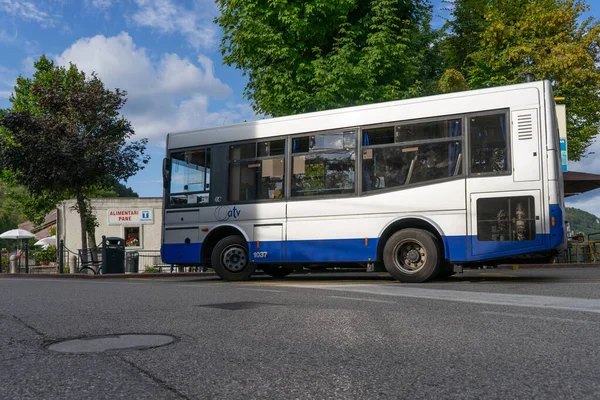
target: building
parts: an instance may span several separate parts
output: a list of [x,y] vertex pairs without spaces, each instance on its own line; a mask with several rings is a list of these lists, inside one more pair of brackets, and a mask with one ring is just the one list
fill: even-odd
[[[148,251],[159,252],[161,244],[162,198],[146,198],[120,197],[118,198],[103,198],[91,199],[92,209],[99,225],[95,230],[96,244],[100,244],[102,236],[123,238],[131,241],[127,242],[127,250]],[[80,216],[74,208],[76,201],[72,199],[63,203],[47,215],[43,224],[38,227],[29,222],[21,223],[19,227],[35,233],[38,240],[48,236],[51,228],[55,227],[58,240],[63,240],[65,245],[70,251],[75,252],[81,248],[81,229]]]
[[[128,250],[149,251],[159,251],[161,244],[162,198],[121,198],[100,198],[91,200],[92,209],[99,225],[95,231],[97,244],[101,243],[102,236],[124,238],[127,242]],[[64,240],[65,247],[74,252],[81,247],[81,226],[79,213],[74,210],[75,199],[64,202],[58,209],[57,228],[57,238]]]

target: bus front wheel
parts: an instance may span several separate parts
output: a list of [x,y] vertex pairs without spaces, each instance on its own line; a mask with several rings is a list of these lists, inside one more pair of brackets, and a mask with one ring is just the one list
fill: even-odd
[[212,267],[218,276],[222,279],[228,281],[238,281],[249,280],[256,267],[255,263],[250,263],[247,244],[245,240],[240,236],[228,236],[218,242],[212,251],[211,262]]
[[439,271],[442,259],[440,247],[437,240],[434,235],[424,230],[416,229],[404,229],[393,234],[387,241],[383,250],[383,259],[385,267],[390,274],[396,279],[402,282],[413,283],[420,283],[435,277]]

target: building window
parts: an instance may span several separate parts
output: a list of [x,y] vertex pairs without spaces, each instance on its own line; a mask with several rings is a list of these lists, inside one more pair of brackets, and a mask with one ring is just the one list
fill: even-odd
[[431,122],[417,123],[401,125],[396,128],[396,142],[392,141],[393,130],[389,128],[365,129],[363,133],[362,172],[362,187],[365,192],[389,188],[396,188],[412,184],[416,184],[444,179],[462,175],[462,127],[461,118]]
[[292,139],[292,197],[299,197],[321,195],[350,194],[355,192],[355,175],[356,131],[348,131],[304,136]]
[[229,187],[228,200],[234,202],[253,201],[257,200],[280,199],[284,198],[285,158],[285,139],[275,139],[277,140],[263,141],[230,146],[229,181]]
[[142,247],[141,234],[141,227],[137,226],[128,226],[124,228],[124,233],[125,243],[126,247]]
[[171,157],[172,162],[171,169],[170,196],[170,205],[206,205],[209,203],[210,191],[210,177],[211,173],[210,166],[210,148],[173,153]]
[[470,174],[475,175],[501,173],[509,171],[508,166],[509,162],[506,117],[506,112],[487,115],[469,117],[469,134],[471,153]]
[[483,241],[516,241],[535,240],[536,235],[535,224],[535,205],[533,196],[519,196],[517,197],[506,197],[483,199],[477,199],[477,214],[478,240]]

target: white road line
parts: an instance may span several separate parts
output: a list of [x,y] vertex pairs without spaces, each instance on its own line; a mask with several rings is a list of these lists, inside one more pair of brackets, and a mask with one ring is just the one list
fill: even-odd
[[222,284],[209,284],[199,283],[197,284],[176,284],[173,286],[184,287],[189,287],[198,288],[211,287],[226,286]]
[[404,297],[471,303],[522,307],[541,308],[587,312],[600,313],[600,299],[587,299],[579,298],[513,294],[446,290],[403,287],[399,285],[337,285],[302,285],[303,288],[338,291],[350,293],[362,293],[374,295]]
[[282,290],[268,289],[248,288],[239,288],[242,290],[254,291],[269,292],[274,292],[281,293],[286,292]]
[[594,324],[600,324],[600,321],[582,320],[577,319],[561,318],[556,317],[536,316],[524,314],[502,312],[484,311],[480,314],[504,316],[539,320],[548,321],[567,322],[571,323]]
[[390,304],[396,304],[398,303],[391,301],[381,300],[362,298],[353,297],[337,296],[327,296],[330,298],[340,299],[349,300],[354,300],[363,302],[365,302],[385,303]]

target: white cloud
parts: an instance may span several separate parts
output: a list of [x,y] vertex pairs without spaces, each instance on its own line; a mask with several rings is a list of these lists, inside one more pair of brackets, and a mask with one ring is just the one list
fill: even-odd
[[0,66],[0,99],[8,99],[16,82],[16,79],[18,75],[17,71],[6,67]]
[[590,147],[589,146],[586,152],[586,156],[581,159],[578,162],[570,161],[568,165],[568,169],[573,171],[600,174],[600,141],[595,140]]
[[21,0],[0,0],[0,12],[3,12],[9,15],[15,16],[25,20],[33,21],[38,23],[43,27],[52,27],[56,25],[59,19],[58,17],[40,9],[32,2]]
[[112,0],[87,0],[92,7],[102,10],[106,10],[112,6]]
[[565,201],[567,207],[572,207],[584,210],[593,214],[600,218],[600,191],[599,189],[583,194],[575,196],[568,197]]
[[132,21],[137,25],[157,29],[160,33],[167,34],[182,34],[194,48],[198,48],[203,47],[208,48],[214,46],[217,40],[217,29],[212,22],[217,13],[214,2],[209,0],[203,0],[195,3],[194,9],[188,9],[176,4],[171,0],[134,0],[139,8],[131,17]]
[[112,89],[117,87],[128,91],[128,101],[123,111],[124,115],[132,122],[138,135],[156,140],[156,144],[162,145],[167,132],[186,130],[222,124],[225,119],[230,123],[252,118],[252,114],[241,105],[232,105],[218,112],[209,112],[209,104],[212,99],[225,99],[232,94],[231,88],[214,76],[213,63],[208,57],[200,56],[196,62],[180,57],[176,54],[164,54],[155,63],[149,58],[144,48],[137,47],[128,33],[124,32],[114,37],[98,36],[80,39],[55,59],[61,66],[73,62],[80,69],[88,73],[95,71],[107,87]]

